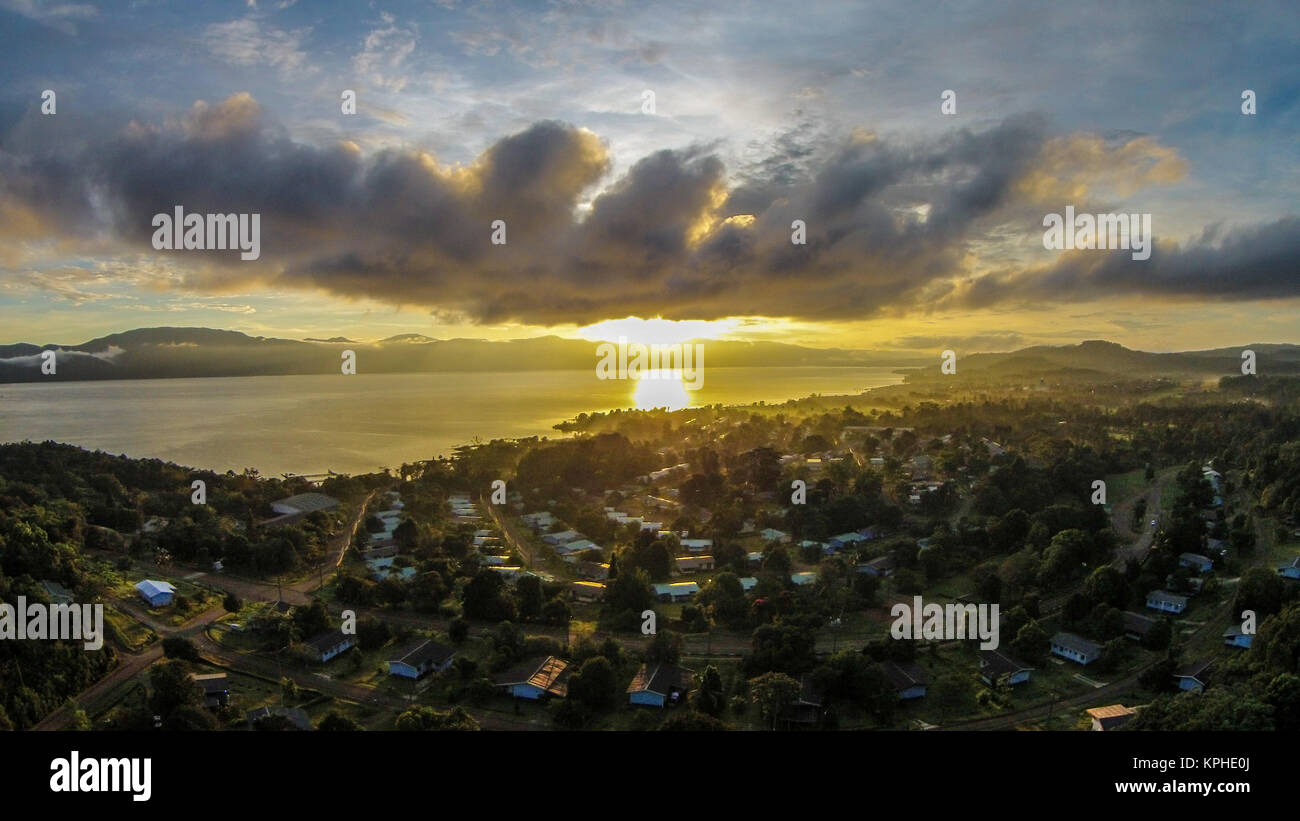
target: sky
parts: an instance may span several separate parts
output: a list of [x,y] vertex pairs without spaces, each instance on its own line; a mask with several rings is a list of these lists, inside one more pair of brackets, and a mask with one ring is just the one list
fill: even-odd
[[[1256,342],[1300,342],[1300,6],[1294,3],[878,2],[368,2],[103,2],[0,0],[0,341],[73,344],[138,326],[206,326],[276,337],[372,340],[398,334],[503,339],[545,335],[658,339],[694,335],[848,348],[989,351],[1102,338],[1150,351],[1201,349]],[[1046,249],[1043,219],[1068,207],[1085,214],[1150,214],[1153,250],[1145,260],[1125,249]],[[157,248],[155,215],[259,214],[259,252]],[[1253,91],[1254,114],[1243,113],[1244,91]]]

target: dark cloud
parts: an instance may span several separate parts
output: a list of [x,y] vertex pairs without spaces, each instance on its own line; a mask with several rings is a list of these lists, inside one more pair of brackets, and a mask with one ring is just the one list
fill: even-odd
[[[428,154],[394,149],[367,156],[351,145],[314,146],[293,141],[244,94],[214,105],[197,104],[186,117],[164,127],[135,126],[70,153],[4,142],[0,155],[0,213],[25,216],[7,231],[77,239],[104,229],[133,250],[149,249],[152,215],[182,205],[188,213],[262,213],[261,259],[251,263],[225,252],[171,252],[191,289],[219,291],[238,287],[303,288],[426,308],[486,322],[586,323],[630,314],[694,320],[743,315],[849,320],[940,307],[979,307],[1023,299],[1054,299],[1127,292],[1232,298],[1300,295],[1296,220],[1212,234],[1185,249],[1161,244],[1147,263],[1101,252],[1066,255],[1050,269],[969,276],[970,242],[1042,210],[1021,184],[1041,169],[1050,128],[1039,116],[1016,116],[980,131],[959,130],[937,139],[886,141],[867,134],[833,141],[809,127],[775,139],[771,154],[731,176],[710,146],[651,153],[612,182],[607,148],[595,134],[559,122],[541,122],[498,141],[469,166],[448,166]],[[492,221],[506,221],[508,244],[491,244]],[[790,243],[792,221],[807,225],[807,245]],[[1042,232],[1037,223],[1024,226],[1022,236]]]

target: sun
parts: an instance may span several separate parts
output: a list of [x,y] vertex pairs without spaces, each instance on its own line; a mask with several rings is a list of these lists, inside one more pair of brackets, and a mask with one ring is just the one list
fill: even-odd
[[637,410],[649,410],[657,408],[665,408],[671,411],[679,410],[693,406],[680,371],[655,370],[649,372],[636,381],[636,386],[633,393],[633,400]]
[[577,334],[582,338],[594,341],[616,342],[621,338],[641,344],[678,344],[701,339],[717,339],[729,333],[739,325],[739,320],[733,319],[711,320],[669,320],[657,317],[649,319],[629,316],[621,319],[604,320],[578,329]]

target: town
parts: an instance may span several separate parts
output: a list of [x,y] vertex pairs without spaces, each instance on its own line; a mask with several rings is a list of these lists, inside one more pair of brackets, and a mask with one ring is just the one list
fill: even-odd
[[[1216,391],[1169,393],[1165,383],[1057,384],[916,381],[854,397],[812,397],[783,404],[586,414],[559,427],[565,436],[474,443],[449,456],[371,474],[263,477],[254,472],[217,474],[48,443],[0,445],[0,595],[56,604],[103,604],[106,646],[95,653],[60,642],[0,642],[0,722],[18,729],[787,729],[1285,729],[1300,721],[1294,668],[1300,611],[1300,464],[1280,432],[1298,423],[1285,382],[1226,377]],[[895,631],[899,610],[922,602],[927,612],[970,615],[966,630]],[[206,501],[195,505],[189,487],[206,482]],[[972,615],[990,604],[992,629]]]

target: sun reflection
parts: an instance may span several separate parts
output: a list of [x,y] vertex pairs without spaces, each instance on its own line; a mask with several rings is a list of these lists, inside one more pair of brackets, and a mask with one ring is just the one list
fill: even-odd
[[681,371],[674,371],[658,369],[649,372],[636,381],[633,397],[636,409],[643,410],[658,408],[666,408],[673,411],[683,409],[692,406],[691,395],[686,388]]

